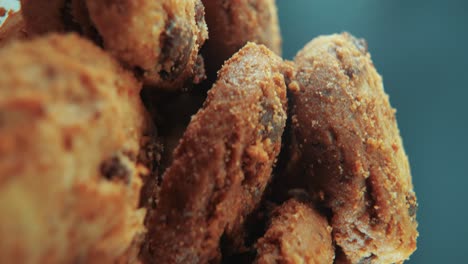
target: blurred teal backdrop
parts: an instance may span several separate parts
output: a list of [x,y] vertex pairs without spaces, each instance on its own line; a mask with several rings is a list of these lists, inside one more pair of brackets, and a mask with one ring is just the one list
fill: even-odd
[[397,110],[398,123],[411,164],[414,183],[419,202],[418,219],[420,236],[418,240],[418,249],[407,263],[413,264],[448,263],[468,263],[466,256],[468,252],[468,201],[468,154],[468,101],[468,1],[458,0],[437,1],[428,0],[277,0],[283,39],[283,55],[290,60],[302,46],[317,35],[346,31],[367,40],[372,57],[379,73],[383,76],[385,88],[390,97],[391,103]]

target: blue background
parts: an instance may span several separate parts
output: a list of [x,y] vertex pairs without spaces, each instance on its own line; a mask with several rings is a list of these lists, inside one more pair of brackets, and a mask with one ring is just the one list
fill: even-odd
[[398,123],[411,164],[413,180],[419,203],[418,218],[420,236],[418,240],[418,249],[407,263],[468,263],[466,256],[468,252],[468,165],[468,116],[468,51],[468,1],[456,0],[440,1],[422,0],[277,0],[283,40],[283,55],[290,60],[300,48],[317,35],[348,31],[355,35],[366,39],[374,62],[379,72],[383,76],[385,88],[390,97],[391,103],[397,110]]

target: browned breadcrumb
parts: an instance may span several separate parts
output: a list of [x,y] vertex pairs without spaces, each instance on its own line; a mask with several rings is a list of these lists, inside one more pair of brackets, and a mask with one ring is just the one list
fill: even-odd
[[366,260],[370,263],[392,263],[406,260],[416,248],[417,224],[415,217],[416,200],[413,188],[408,160],[404,150],[395,117],[395,111],[390,105],[389,100],[383,89],[382,80],[376,71],[367,51],[367,45],[364,41],[345,34],[318,37],[305,46],[296,56],[297,73],[295,79],[298,84],[291,88],[292,123],[295,148],[301,157],[301,168],[305,177],[302,181],[306,183],[311,193],[322,205],[331,209],[331,224],[333,228],[333,238],[351,264]]

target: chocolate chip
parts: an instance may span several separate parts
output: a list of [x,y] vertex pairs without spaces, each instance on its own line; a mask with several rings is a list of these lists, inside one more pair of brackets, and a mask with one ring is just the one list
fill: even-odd
[[354,70],[351,68],[346,68],[345,70],[345,74],[347,75],[349,79],[352,79],[354,75]]
[[183,20],[173,17],[168,20],[164,34],[162,34],[160,40],[162,54],[158,63],[163,66],[163,69],[159,72],[160,76],[163,80],[175,80],[184,70],[189,60],[191,51],[193,44],[193,35],[188,25]]
[[110,158],[102,162],[100,166],[100,171],[103,177],[104,176],[106,179],[111,180],[122,180],[126,183],[129,183],[130,179],[130,172],[126,166],[122,163],[121,158],[115,155]]

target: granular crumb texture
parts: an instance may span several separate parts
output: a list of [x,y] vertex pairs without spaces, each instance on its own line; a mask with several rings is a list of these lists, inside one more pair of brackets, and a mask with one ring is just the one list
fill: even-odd
[[417,226],[415,215],[417,204],[413,188],[408,160],[404,150],[395,117],[395,111],[390,105],[388,97],[384,91],[381,78],[374,68],[364,40],[357,39],[346,33],[339,35],[324,36],[314,39],[299,52],[294,60],[297,68],[295,79],[290,86],[293,139],[294,146],[301,159],[300,165],[303,177],[308,189],[317,202],[331,210],[331,225],[333,229],[333,238],[338,248],[343,252],[345,260],[339,263],[394,263],[406,260],[416,248]]
[[202,0],[206,11],[206,20],[209,30],[209,37],[203,49],[203,55],[207,62],[207,75],[214,79],[222,64],[249,41],[264,45],[279,55],[281,55],[281,38],[278,20],[277,8],[274,0]]
[[245,217],[257,207],[267,184],[281,144],[281,136],[285,125],[286,115],[286,87],[284,73],[291,71],[280,58],[263,46],[249,43],[229,60],[225,64],[219,73],[219,78],[210,91],[202,108],[194,115],[174,152],[172,163],[164,174],[159,200],[150,222],[146,248],[142,252],[143,259],[159,263],[204,263],[220,260],[219,246],[220,238],[223,233],[234,240],[241,231]]
[[145,229],[143,225],[145,210],[138,207],[142,183],[141,174],[147,170],[135,161],[139,152],[141,138],[147,128],[147,115],[142,105],[139,95],[141,85],[113,59],[91,43],[73,34],[59,35],[52,34],[26,42],[13,42],[0,50],[0,177],[0,258],[2,263],[100,263],[131,262],[136,260]]
[[278,263],[293,264],[297,263],[312,264],[332,264],[334,259],[334,248],[331,235],[331,227],[329,226],[326,218],[320,215],[320,213],[305,202],[301,202],[295,199],[290,199],[273,211],[268,228],[264,236],[259,239],[256,245],[257,253],[257,257],[254,263],[259,264],[274,264]]
[[154,1],[150,0],[108,0],[104,1],[86,0],[21,0],[22,8],[28,31],[33,35],[51,32],[73,31],[88,37],[103,47],[127,67],[133,69],[145,83],[159,89],[174,90],[180,89],[194,82],[201,82],[205,75],[202,58],[199,51],[208,35],[207,27],[204,18],[204,7],[200,0],[175,1],[171,0]]

